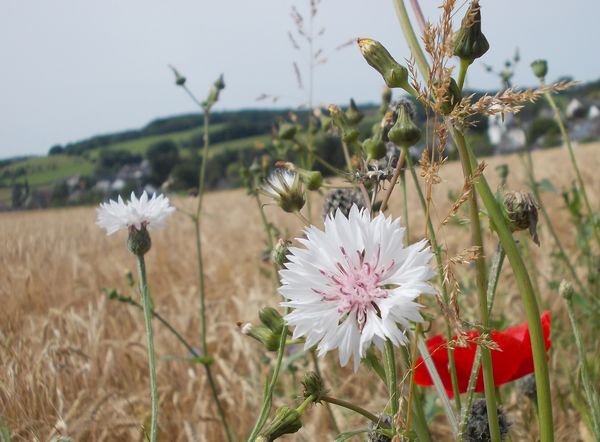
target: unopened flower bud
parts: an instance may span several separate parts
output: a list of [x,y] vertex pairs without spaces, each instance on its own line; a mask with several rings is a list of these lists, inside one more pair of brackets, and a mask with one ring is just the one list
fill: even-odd
[[364,117],[364,115],[358,108],[353,98],[350,101],[350,105],[345,113],[348,121],[350,125],[357,126]]
[[224,77],[222,73],[214,83],[214,87],[219,90],[223,90],[225,88]]
[[540,80],[544,80],[547,74],[548,67],[547,65],[547,61],[542,59],[539,59],[532,62],[531,65],[534,75],[540,79]]
[[291,242],[280,238],[277,243],[273,248],[271,252],[271,261],[279,267],[282,267],[287,260],[288,248]]
[[559,287],[559,293],[565,300],[570,301],[574,295],[575,291],[571,283],[566,280],[562,280]]
[[300,417],[300,413],[294,409],[287,406],[282,406],[277,410],[273,419],[260,434],[258,440],[267,442],[271,442],[286,434],[296,433],[303,426]]
[[539,239],[537,233],[537,228],[538,216],[537,205],[531,193],[527,192],[519,192],[513,191],[506,193],[504,200],[504,205],[510,224],[511,231],[517,231],[528,230],[534,242],[539,246]]
[[415,145],[421,138],[421,130],[416,126],[411,117],[409,105],[399,104],[398,115],[395,123],[388,133],[388,139],[398,146],[405,147],[409,147]]
[[330,105],[328,109],[334,125],[340,130],[342,139],[346,143],[352,143],[356,141],[359,137],[359,133],[357,129],[351,126],[345,114],[340,109],[340,108],[334,105]]
[[284,326],[284,321],[281,315],[275,308],[269,307],[263,307],[259,312],[259,318],[263,324],[271,330],[275,334],[279,335],[283,332]]
[[413,91],[408,82],[408,70],[403,66],[396,62],[384,46],[380,42],[367,38],[358,38],[358,44],[361,52],[368,64],[381,74],[386,84],[390,88],[402,88],[408,91]]
[[129,232],[127,245],[130,252],[137,256],[143,256],[150,250],[151,246],[151,239],[149,234],[145,226],[142,226],[141,230],[139,230],[133,226],[129,227]]
[[385,144],[382,138],[382,130],[379,128],[373,135],[371,138],[366,139],[363,143],[363,148],[367,155],[367,160],[377,160],[385,156],[387,152]]
[[186,78],[179,73],[172,65],[169,66],[173,72],[175,76],[175,82],[177,86],[184,86],[186,82]]
[[[491,442],[492,440],[490,432],[487,411],[487,407],[485,399],[481,399],[473,402],[467,421],[466,435],[465,440],[469,442]],[[509,431],[510,423],[502,408],[497,407],[498,424],[500,431],[500,436],[501,440],[505,440]]]
[[476,59],[484,55],[489,50],[489,44],[481,29],[481,15],[479,1],[473,0],[466,14],[462,21],[461,27],[456,36],[455,41],[454,54],[463,60],[471,62]]
[[281,336],[280,334],[275,334],[272,330],[267,327],[263,325],[253,325],[249,323],[240,326],[240,330],[242,334],[249,336],[255,339],[263,344],[268,351],[277,351],[279,347],[279,340]]
[[298,169],[298,173],[299,173],[308,190],[313,191],[320,189],[323,183],[323,177],[321,171],[309,171],[302,169]]
[[282,123],[279,127],[278,136],[280,139],[287,140],[293,140],[297,132],[297,126],[294,124],[286,123]]
[[306,400],[313,395],[313,402],[316,403],[320,402],[322,397],[326,395],[327,391],[324,386],[323,380],[321,378],[317,373],[313,372],[307,372],[304,376],[301,382],[303,386],[303,396]]

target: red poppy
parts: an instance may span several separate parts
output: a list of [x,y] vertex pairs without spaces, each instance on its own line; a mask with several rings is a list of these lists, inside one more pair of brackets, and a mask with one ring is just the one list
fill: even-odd
[[[501,351],[491,349],[495,387],[524,376],[534,371],[534,365],[529,333],[528,324],[524,324],[508,328],[504,331],[491,331],[491,339],[497,344]],[[449,396],[453,396],[452,384],[448,366],[448,353],[446,349],[447,340],[438,335],[427,340],[427,345],[433,361]],[[454,349],[455,362],[460,394],[466,392],[476,352],[476,345],[470,342],[466,347],[458,347]],[[423,361],[420,357],[416,362],[415,379],[416,384],[426,386],[434,385]],[[550,314],[547,310],[541,316],[546,352],[550,347],[550,331],[551,321]],[[475,392],[484,392],[483,376],[480,368],[475,390]],[[470,340],[479,336],[479,331],[471,331],[465,334]]]

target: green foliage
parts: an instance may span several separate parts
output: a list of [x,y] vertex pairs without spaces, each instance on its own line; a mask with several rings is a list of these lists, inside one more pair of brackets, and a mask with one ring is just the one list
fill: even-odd
[[179,161],[179,150],[176,144],[170,140],[167,140],[151,145],[146,154],[152,168],[151,182],[156,185],[161,185],[168,177],[172,169]]
[[96,167],[96,173],[99,175],[115,174],[123,165],[140,163],[142,159],[141,155],[133,154],[126,150],[112,150],[104,149],[100,151]]
[[543,136],[547,139],[555,138],[560,136],[560,130],[557,124],[554,119],[543,117],[538,117],[533,120],[527,134],[527,141],[529,145],[534,144],[539,138]]

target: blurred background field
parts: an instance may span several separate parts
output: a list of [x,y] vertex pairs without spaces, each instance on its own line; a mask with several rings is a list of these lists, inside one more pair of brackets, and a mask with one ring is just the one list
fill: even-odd
[[[125,247],[125,235],[121,233],[108,237],[95,225],[95,211],[90,207],[0,213],[0,297],[3,306],[0,321],[0,413],[17,440],[46,440],[56,435],[67,435],[78,441],[143,440],[141,426],[150,419],[143,317],[138,309],[107,299],[101,288],[109,287],[130,295],[124,273],[134,269],[134,260]],[[216,360],[214,367],[225,409],[239,437],[245,437],[256,416],[266,369],[263,350],[256,341],[241,335],[235,323],[255,320],[258,308],[278,303],[268,265],[256,265],[264,248],[264,235],[255,202],[241,190],[223,190],[206,195],[203,231],[209,326],[208,341]],[[202,367],[180,359],[186,350],[155,321],[158,378],[161,412],[159,425],[161,441],[217,441],[223,437]],[[190,342],[200,345],[200,331],[192,224],[180,211],[173,218],[166,229],[152,233],[153,246],[146,259],[156,310],[167,318]],[[553,342],[550,359],[557,441],[589,440],[577,409],[573,407],[571,377],[574,349],[568,346],[570,330],[562,301],[551,283],[555,278],[551,262],[552,244],[543,222],[539,225],[541,248],[531,247],[543,309],[551,310],[553,321]],[[381,410],[387,401],[387,392],[363,366],[356,375],[337,366],[337,353],[328,355],[323,365],[327,384],[342,398],[351,399],[372,411]],[[538,180],[549,178],[557,189],[570,186],[573,178],[565,149],[555,148],[532,153]],[[512,440],[529,440],[532,416],[529,400],[518,395],[513,383],[500,389],[513,425]],[[451,204],[448,191],[460,192],[463,182],[459,164],[452,161],[440,169],[442,184],[434,187],[434,226],[438,226]],[[580,144],[575,151],[595,208],[600,204],[600,144]],[[524,315],[513,279],[504,271],[493,316],[512,324],[523,322]],[[325,410],[320,405],[309,410],[304,429],[286,440],[328,441],[334,438]],[[572,228],[560,193],[544,192],[543,197],[561,239],[571,253],[575,252]],[[508,189],[527,188],[522,160],[516,154],[486,159],[486,174],[493,188],[499,183],[494,168],[503,162],[509,165]],[[468,244],[469,227],[453,224],[442,227],[449,255]],[[423,217],[410,184],[408,189],[412,240],[422,237]],[[288,229],[289,237],[297,237],[301,229],[298,219],[267,206],[267,216]],[[335,415],[344,428],[358,428],[365,423],[336,408]],[[293,370],[285,370],[280,382],[288,395],[299,382]],[[466,317],[475,310],[476,300],[467,287],[461,301]],[[195,197],[176,196],[172,199],[176,207],[192,210]],[[433,392],[429,392],[426,412],[433,417],[438,413]],[[449,440],[441,415],[434,440]],[[400,216],[400,197],[392,199],[391,214]],[[278,388],[275,404],[289,400]],[[492,255],[494,245],[488,238],[486,256]],[[320,218],[319,203],[313,205],[315,220]],[[590,356],[600,354],[597,341]]]

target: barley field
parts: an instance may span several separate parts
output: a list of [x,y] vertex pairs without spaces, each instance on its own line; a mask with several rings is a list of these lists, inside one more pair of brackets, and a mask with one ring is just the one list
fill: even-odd
[[[17,441],[44,441],[64,435],[75,441],[144,441],[142,426],[149,423],[148,371],[143,316],[140,310],[107,298],[102,288],[116,288],[126,295],[138,296],[128,285],[124,274],[130,269],[135,275],[135,260],[126,248],[123,232],[108,237],[95,224],[94,207],[0,214],[0,303],[0,416]],[[256,321],[258,309],[266,305],[277,306],[281,298],[274,292],[274,276],[270,267],[259,262],[265,243],[256,202],[241,189],[207,194],[205,199],[202,231],[207,289],[208,343],[215,357],[214,370],[221,398],[239,439],[246,437],[257,415],[269,362],[261,345],[239,332],[238,322]],[[163,441],[219,441],[224,439],[202,365],[185,360],[187,350],[154,320],[160,405],[159,436]],[[200,346],[201,336],[193,224],[181,210],[173,216],[167,228],[153,232],[153,246],[146,259],[154,306],[191,344]],[[570,333],[562,299],[545,282],[552,271],[550,259],[552,244],[543,223],[539,226],[541,247],[531,249],[542,308],[552,312],[553,324],[550,362],[557,441],[591,441],[576,409],[568,406],[570,363],[575,350],[564,345],[560,335]],[[376,377],[362,366],[356,375],[348,368],[339,368],[336,351],[322,363],[326,383],[341,398],[350,399],[375,412],[384,408],[388,395]],[[532,153],[538,179],[549,178],[558,190],[573,180],[566,150],[556,148]],[[530,440],[531,409],[510,384],[500,390],[512,424],[511,440]],[[463,181],[460,163],[448,163],[439,171],[443,182],[434,188],[434,225],[438,227],[451,205],[447,191],[460,191]],[[575,148],[594,207],[600,206],[600,144],[588,144]],[[283,439],[301,441],[329,441],[335,439],[325,407],[321,405],[310,408],[302,431]],[[500,282],[494,316],[507,315],[514,324],[526,320],[515,284],[506,270]],[[508,189],[527,189],[524,167],[517,155],[489,158],[485,173],[493,189],[498,183],[495,167],[503,162],[509,165]],[[561,195],[545,192],[543,198],[563,242],[571,253],[575,250],[574,238]],[[440,228],[449,254],[470,245],[469,227],[449,225]],[[298,395],[299,380],[293,368],[283,370],[275,396],[275,405]],[[265,213],[279,226],[285,226],[289,239],[299,236],[301,229],[300,220],[268,206]],[[423,237],[423,216],[411,185],[408,189],[412,240]],[[334,408],[335,417],[346,430],[366,425],[365,421]],[[460,300],[463,317],[475,316],[476,300],[468,293]],[[176,208],[194,210],[194,197],[172,197]],[[434,440],[446,440],[445,422],[440,415]],[[320,196],[313,197],[313,219],[320,225]],[[393,198],[390,212],[399,217],[401,197]],[[489,259],[494,246],[488,234],[485,253]],[[310,358],[300,358],[294,363],[299,367],[312,364]],[[434,397],[428,413],[436,414]]]

